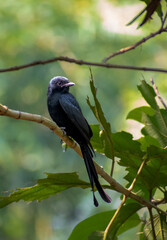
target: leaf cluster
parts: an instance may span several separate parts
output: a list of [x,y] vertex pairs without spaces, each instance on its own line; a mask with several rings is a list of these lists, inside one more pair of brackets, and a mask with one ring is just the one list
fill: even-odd
[[[134,140],[132,135],[126,131],[112,133],[110,124],[105,117],[100,103],[97,97],[97,91],[94,85],[93,76],[91,75],[90,87],[94,98],[95,105],[92,105],[88,97],[87,102],[99,123],[99,125],[92,125],[93,135],[91,142],[96,152],[104,155],[114,161],[117,159],[118,166],[126,168],[126,173],[125,178],[127,182],[127,187],[133,188],[134,193],[148,201],[155,202],[164,208],[166,202],[167,156],[167,111],[159,108],[156,99],[156,95],[152,87],[143,80],[138,87],[138,89],[146,101],[148,105],[133,109],[126,118],[140,122],[144,126],[141,131],[143,135],[141,139]],[[82,239],[116,239],[119,235],[136,226],[140,226],[143,232],[140,239],[151,239],[153,231],[158,239],[165,239],[166,222],[163,213],[159,212],[151,218],[147,218],[143,223],[144,215],[139,214],[139,210],[145,207],[139,202],[137,202],[124,196],[124,200],[118,209],[97,214],[83,221],[76,226],[69,239],[78,239],[78,235]],[[0,196],[0,209],[14,202],[18,202],[19,200],[30,201],[36,200],[41,201],[53,195],[60,193],[66,189],[79,187],[84,189],[90,187],[90,184],[80,179],[78,175],[74,173],[47,173],[47,178],[39,179],[35,185],[27,188],[16,189],[15,191],[7,196]],[[112,189],[107,184],[102,187]],[[159,199],[158,191],[160,192],[161,199]],[[112,163],[112,173],[114,170],[114,166]],[[142,163],[143,165],[142,169],[139,173]],[[82,230],[82,238],[80,235]]]
[[[139,12],[127,25],[130,25],[136,21],[141,15],[145,14],[144,17],[144,18],[140,24],[139,24],[138,28],[142,26],[146,23],[151,19],[152,19],[152,15],[156,12],[158,16],[162,22],[163,24],[163,16],[164,14],[162,10],[163,6],[161,5],[163,5],[162,0],[140,0],[146,4],[146,7]],[[166,3],[166,0],[165,1]]]

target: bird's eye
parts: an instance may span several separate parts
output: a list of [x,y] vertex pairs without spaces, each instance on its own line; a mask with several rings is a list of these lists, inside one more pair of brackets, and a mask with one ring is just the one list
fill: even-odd
[[59,86],[63,85],[62,84],[62,81],[58,81],[57,84]]

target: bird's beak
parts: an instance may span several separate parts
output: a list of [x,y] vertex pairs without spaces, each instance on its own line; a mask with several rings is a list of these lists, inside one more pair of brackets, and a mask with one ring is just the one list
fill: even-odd
[[62,87],[69,87],[74,85],[76,84],[72,82],[68,82],[64,84],[63,83]]

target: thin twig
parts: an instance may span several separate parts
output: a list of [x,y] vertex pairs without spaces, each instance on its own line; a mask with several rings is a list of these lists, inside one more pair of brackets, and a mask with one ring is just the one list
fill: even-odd
[[[61,129],[52,121],[42,116],[36,114],[32,114],[24,112],[22,112],[10,109],[6,106],[0,104],[0,115],[2,116],[6,116],[11,118],[24,120],[28,121],[32,121],[43,125],[49,128],[50,129],[57,135],[71,148],[76,152],[82,157],[82,154],[80,149],[78,145],[67,136],[65,136]],[[102,167],[100,166],[94,161],[95,166],[98,174],[108,182],[111,186],[111,188],[127,197],[131,198],[135,200],[141,204],[147,207],[154,208],[158,211],[166,215],[167,217],[167,212],[165,212],[152,203],[146,200],[132,192],[125,188],[114,179],[108,174],[104,171]]]
[[155,93],[160,100],[166,110],[167,110],[167,107],[165,103],[161,97],[159,93],[158,89],[155,84],[153,80],[153,78],[150,79],[151,82]]
[[164,19],[163,17],[161,21],[162,25],[161,28],[163,28],[167,18],[167,11],[164,17]]
[[115,164],[115,157],[113,157],[112,162],[111,170],[110,173],[111,178],[113,175]]
[[[148,208],[149,213],[150,217],[151,227],[152,225],[152,231],[153,239],[156,240],[157,239],[156,236],[155,232],[154,221],[152,212],[152,208]],[[152,189],[149,194],[150,203],[152,200]]]
[[153,215],[152,212],[152,208],[148,208],[149,213],[150,217],[151,227],[152,225],[152,231],[153,239],[156,240],[157,240],[155,232],[154,223]]
[[0,69],[0,73],[15,71],[16,71],[34,66],[48,64],[53,62],[62,61],[70,63],[74,63],[78,65],[83,65],[101,67],[105,68],[120,69],[134,70],[143,71],[147,71],[156,72],[167,73],[167,69],[158,68],[142,67],[133,66],[123,65],[112,64],[104,63],[92,62],[81,60],[76,59],[68,57],[62,56],[58,56],[60,57],[56,57],[45,60],[41,60],[32,62],[25,64],[17,66],[10,67],[8,68]]
[[151,200],[152,203],[156,205],[165,204],[166,202],[165,198],[161,199],[159,199],[153,200],[155,199]]
[[136,175],[136,176],[132,182],[131,186],[127,189],[130,191],[132,191],[132,189],[133,189],[137,179],[139,176],[147,160],[146,157],[142,162],[140,166]]
[[[157,31],[155,32],[150,34],[147,36],[143,38],[139,41],[134,44],[131,45],[127,47],[120,49],[120,50],[110,54],[109,56],[104,58],[103,61],[104,63],[108,61],[110,59],[118,55],[123,54],[136,48],[145,42],[159,34],[160,34],[167,31],[167,27],[163,28],[162,27]],[[165,19],[166,21],[166,18]]]
[[[120,205],[119,206],[119,207],[114,214],[112,218],[106,228],[104,232],[104,236],[103,240],[106,240],[107,236],[112,225],[121,209],[126,201],[127,197],[128,196],[124,195]],[[141,172],[145,164],[147,159],[144,159],[141,164],[136,175],[136,176],[132,182],[131,186],[127,189],[130,191],[132,191],[132,189],[133,189],[137,179]]]
[[106,228],[104,232],[104,235],[103,240],[106,240],[107,238],[107,236],[111,227],[117,216],[124,204],[127,198],[124,194],[123,199],[121,202],[121,203],[118,208],[115,212],[112,218]]

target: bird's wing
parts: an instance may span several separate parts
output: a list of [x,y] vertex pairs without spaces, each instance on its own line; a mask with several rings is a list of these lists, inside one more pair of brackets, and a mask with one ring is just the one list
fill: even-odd
[[92,132],[90,127],[83,115],[80,108],[78,103],[74,97],[70,94],[66,95],[67,94],[63,94],[59,99],[60,104],[63,109],[67,115],[79,132],[80,132],[87,142],[89,142],[91,135],[92,137]]

